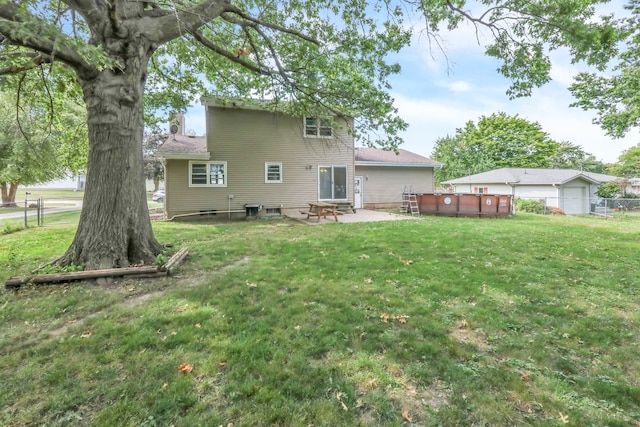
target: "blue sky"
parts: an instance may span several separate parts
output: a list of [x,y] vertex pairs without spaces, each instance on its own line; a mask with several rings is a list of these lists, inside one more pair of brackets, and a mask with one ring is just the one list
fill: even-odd
[[[444,34],[445,53],[435,50],[430,51],[428,42],[425,37],[416,36],[411,46],[399,53],[398,60],[402,67],[402,73],[392,79],[392,95],[401,115],[409,124],[409,129],[401,135],[405,142],[401,148],[429,157],[438,138],[453,134],[469,120],[476,122],[482,115],[487,116],[500,111],[539,123],[544,131],[557,141],[568,141],[578,145],[604,162],[615,162],[622,151],[639,143],[638,130],[632,130],[624,139],[613,139],[591,122],[596,113],[568,107],[574,100],[567,88],[572,82],[573,76],[587,68],[572,65],[565,50],[552,53],[552,82],[534,91],[533,97],[510,100],[505,93],[510,83],[497,73],[498,62],[491,58],[485,57],[470,25],[463,25],[458,30]],[[199,135],[205,133],[204,106],[195,105],[187,111],[185,127]]]

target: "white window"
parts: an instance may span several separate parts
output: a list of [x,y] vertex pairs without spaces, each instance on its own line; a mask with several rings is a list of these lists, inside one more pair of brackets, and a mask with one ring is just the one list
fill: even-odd
[[283,183],[282,168],[282,162],[265,162],[265,183]]
[[318,183],[319,187],[319,200],[347,200],[347,166],[320,166]]
[[323,119],[317,117],[307,116],[305,119],[305,137],[314,138],[331,138],[333,134],[332,131],[331,124],[329,120]]
[[189,187],[211,187],[215,186],[220,187],[227,187],[227,163],[218,161],[206,162],[191,161],[189,164]]

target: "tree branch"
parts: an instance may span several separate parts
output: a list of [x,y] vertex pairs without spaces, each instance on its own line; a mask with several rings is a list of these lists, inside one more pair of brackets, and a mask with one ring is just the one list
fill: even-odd
[[86,21],[90,28],[94,28],[99,25],[104,19],[107,12],[107,5],[105,1],[101,0],[61,0],[61,1],[80,14]]
[[[317,40],[299,31],[288,28],[255,18],[245,13],[237,7],[230,5],[227,11],[222,13],[222,18],[231,23],[234,23],[241,26],[246,26],[248,25],[257,28],[258,26],[268,28],[281,33],[289,34],[301,39],[317,45],[322,44]],[[237,15],[245,21],[238,20],[233,18],[230,13]]]
[[218,54],[228,59],[233,62],[237,63],[253,72],[263,75],[269,75],[273,73],[270,70],[266,68],[259,67],[240,59],[237,55],[226,50],[215,44],[202,35],[199,31],[194,31],[192,34],[196,40],[209,49]]
[[22,65],[12,65],[4,68],[0,68],[0,75],[18,74],[35,68],[39,66],[44,63],[50,63],[51,59],[48,55],[46,56],[42,54],[25,54],[20,56],[30,57],[30,61]]
[[242,27],[262,27],[288,34],[317,45],[321,45],[319,41],[299,31],[261,20],[250,15],[225,0],[206,0],[198,5],[190,8],[174,11],[158,18],[159,12],[149,13],[154,10],[144,12],[144,19],[149,20],[144,24],[148,27],[147,37],[159,44],[167,42],[188,33],[195,34],[199,28],[207,24],[216,18],[221,17],[226,21]]
[[24,24],[28,22],[33,23],[38,23],[42,21],[38,18],[34,17],[29,11],[19,9],[15,3],[5,3],[0,6],[0,27],[0,33],[11,43],[35,50],[51,57],[62,61],[76,69],[87,71],[96,69],[88,63],[74,50],[63,46],[71,45],[69,38],[56,27],[49,27],[46,29],[51,29],[55,28],[56,32],[55,37],[49,38],[41,31],[35,36],[25,36],[24,28]]

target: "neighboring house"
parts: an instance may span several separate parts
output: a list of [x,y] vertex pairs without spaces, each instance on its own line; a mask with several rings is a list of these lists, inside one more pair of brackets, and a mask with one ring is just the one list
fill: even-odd
[[633,178],[629,179],[628,180],[628,184],[626,190],[628,192],[636,194],[640,194],[640,178],[636,177]]
[[316,117],[293,117],[252,104],[235,101],[226,103],[213,99],[203,99],[206,109],[207,137],[193,137],[176,134],[168,138],[155,155],[165,160],[165,215],[170,218],[177,215],[207,214],[226,217],[280,214],[285,208],[308,208],[308,201],[329,201],[352,205],[354,200],[354,139],[349,129],[354,125],[351,118],[337,117],[333,118],[334,128],[329,122]]
[[24,186],[21,187],[33,189],[37,188],[42,189],[68,190],[81,191],[85,189],[86,179],[85,175],[71,175],[65,178],[40,184]]
[[568,169],[504,168],[450,180],[443,183],[454,187],[454,191],[460,193],[491,194],[507,194],[512,195],[514,199],[520,198],[527,199],[543,199],[547,206],[561,208],[566,214],[582,214],[590,212],[590,200],[594,200],[598,186],[602,183],[618,180],[613,176]]
[[443,166],[443,164],[400,148],[397,152],[371,148],[357,147],[355,151],[356,194],[355,192],[356,207],[373,208],[398,208],[402,203],[402,193],[405,186],[417,193],[434,192],[434,168]]

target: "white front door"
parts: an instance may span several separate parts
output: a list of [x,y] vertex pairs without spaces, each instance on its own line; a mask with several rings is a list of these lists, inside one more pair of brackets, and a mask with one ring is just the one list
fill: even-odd
[[354,186],[354,208],[356,209],[360,209],[362,208],[363,186],[363,177],[361,176],[357,176],[355,177]]

